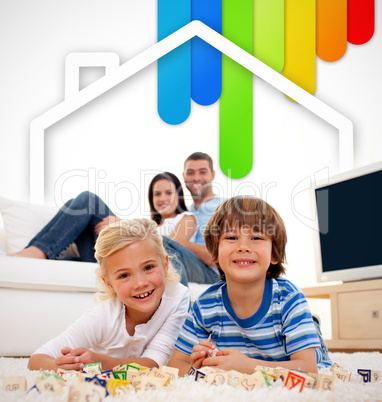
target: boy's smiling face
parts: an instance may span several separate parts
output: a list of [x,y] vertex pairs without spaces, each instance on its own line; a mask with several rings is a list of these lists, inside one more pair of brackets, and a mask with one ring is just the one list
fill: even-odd
[[109,256],[105,262],[107,269],[107,278],[103,278],[109,287],[125,305],[128,316],[137,324],[147,322],[155,312],[159,305],[165,289],[165,278],[167,274],[168,266],[168,257],[164,260],[157,252],[154,247],[150,238],[135,242],[117,251]]
[[277,265],[277,261],[272,257],[272,240],[264,234],[255,232],[253,228],[243,226],[239,228],[233,228],[223,232],[220,237],[218,252],[218,263],[225,274],[226,282],[248,283],[260,281],[265,281],[267,271],[271,263]]

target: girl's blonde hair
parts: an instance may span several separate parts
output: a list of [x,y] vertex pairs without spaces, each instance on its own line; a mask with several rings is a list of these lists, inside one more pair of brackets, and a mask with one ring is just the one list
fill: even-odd
[[[166,264],[166,258],[167,254],[164,248],[162,238],[158,231],[158,226],[153,220],[142,218],[144,219],[122,220],[108,226],[101,231],[95,245],[95,257],[99,265],[95,272],[97,277],[98,285],[102,293],[97,293],[96,298],[99,300],[105,300],[116,296],[103,280],[108,278],[106,263],[108,257],[117,251],[133,243],[149,238],[155,250],[162,259],[164,264]],[[169,260],[167,275],[165,281],[165,286],[174,286],[180,282],[180,276]]]

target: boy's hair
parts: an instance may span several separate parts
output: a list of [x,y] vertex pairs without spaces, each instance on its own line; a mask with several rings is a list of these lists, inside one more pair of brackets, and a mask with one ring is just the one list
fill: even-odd
[[[95,272],[97,277],[98,283],[103,293],[97,293],[97,300],[105,300],[116,296],[101,278],[108,279],[108,274],[106,264],[107,258],[115,252],[136,242],[149,238],[155,250],[162,259],[164,264],[166,263],[165,258],[167,254],[164,248],[162,238],[158,231],[158,226],[152,219],[144,219],[122,220],[112,224],[103,229],[100,233],[95,245],[95,257],[99,265]],[[170,261],[169,262],[168,271],[165,280],[165,286],[173,286],[179,283],[180,277]]]
[[[215,211],[208,223],[204,231],[205,244],[214,261],[218,261],[218,253],[220,237],[222,233],[228,230],[239,230],[244,227],[251,229],[255,233],[263,233],[272,240],[272,257],[279,263],[270,265],[267,272],[267,278],[276,278],[285,273],[286,269],[283,265],[286,261],[285,249],[287,238],[284,222],[274,208],[264,201],[260,199],[250,196],[235,196],[223,202]],[[225,281],[225,275],[219,264],[220,263],[216,263],[221,279]]]
[[210,169],[213,171],[213,161],[211,157],[207,154],[202,152],[194,152],[185,160],[184,165],[184,169],[186,164],[186,163],[191,160],[195,160],[193,161],[200,160],[204,160],[208,161]]

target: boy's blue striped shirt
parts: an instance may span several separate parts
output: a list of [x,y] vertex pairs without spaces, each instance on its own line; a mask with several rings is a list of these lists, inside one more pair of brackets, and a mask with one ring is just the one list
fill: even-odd
[[226,283],[221,281],[216,283],[203,293],[194,304],[183,326],[175,346],[178,350],[191,355],[193,346],[199,343],[199,340],[206,339],[212,333],[212,340],[219,350],[225,348],[235,348],[247,356],[267,361],[281,361],[290,360],[290,354],[312,347],[316,348],[317,363],[319,368],[332,365],[330,361],[322,361],[322,355],[319,341],[306,298],[299,288],[286,279],[282,278],[266,279],[263,299],[258,311],[251,317],[243,319],[238,318],[229,301]]

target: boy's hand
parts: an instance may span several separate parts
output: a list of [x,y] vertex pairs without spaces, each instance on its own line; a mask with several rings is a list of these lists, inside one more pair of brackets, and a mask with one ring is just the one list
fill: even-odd
[[195,345],[192,350],[192,354],[190,356],[190,362],[192,366],[192,367],[197,368],[202,368],[201,367],[203,363],[204,359],[208,358],[208,356],[212,355],[214,348],[215,350],[215,345],[207,340],[201,340],[198,345]]
[[236,349],[223,349],[216,353],[216,357],[209,357],[204,359],[202,363],[203,366],[209,366],[218,368],[226,371],[233,370],[239,371],[244,373],[247,372],[252,373],[254,368],[254,360],[240,352]]

